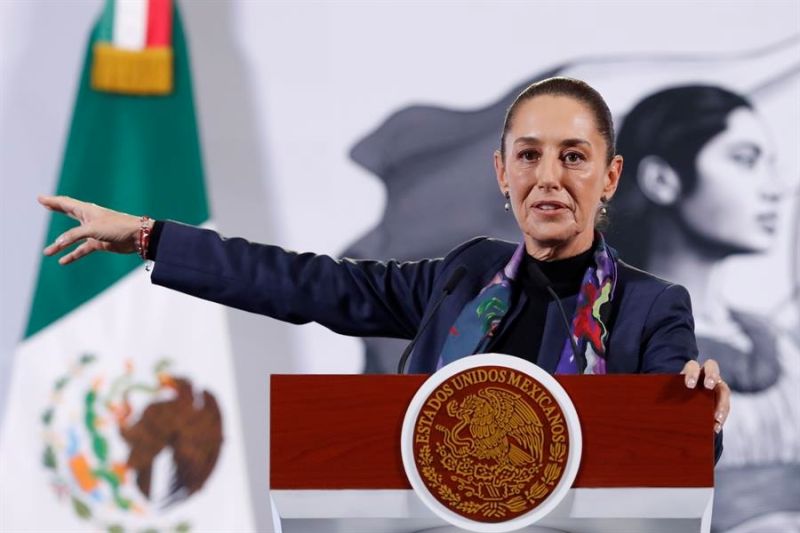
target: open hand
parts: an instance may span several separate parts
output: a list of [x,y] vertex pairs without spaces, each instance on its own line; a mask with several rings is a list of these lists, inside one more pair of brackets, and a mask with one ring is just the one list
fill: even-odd
[[137,249],[137,239],[142,222],[139,217],[107,209],[92,203],[83,202],[66,196],[39,196],[38,201],[49,210],[63,213],[77,221],[81,224],[60,235],[55,242],[44,248],[44,255],[53,256],[79,241],[83,241],[79,246],[59,259],[59,264],[66,265],[97,250],[121,253],[134,253]]

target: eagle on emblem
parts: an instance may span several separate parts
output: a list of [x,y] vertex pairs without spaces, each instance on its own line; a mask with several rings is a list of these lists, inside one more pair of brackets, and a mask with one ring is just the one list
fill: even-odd
[[[541,460],[544,437],[541,420],[532,408],[523,400],[521,395],[501,388],[487,387],[466,397],[459,403],[454,400],[447,404],[447,414],[460,421],[451,429],[437,426],[444,434],[444,442],[454,455],[461,457],[469,455],[481,459],[493,459],[499,464],[510,464],[518,466]],[[466,436],[462,435],[462,431],[468,427],[470,433]]]
[[209,392],[196,390],[188,379],[161,372],[159,376],[159,390],[174,390],[174,397],[165,400],[155,401],[146,406],[137,420],[132,421],[130,417],[132,410],[128,400],[128,394],[136,389],[132,386],[123,394],[124,402],[115,409],[121,437],[127,442],[130,452],[126,465],[135,472],[137,486],[148,499],[153,499],[152,472],[156,457],[163,452],[171,452],[172,475],[164,500],[159,502],[163,508],[185,499],[202,488],[214,469],[223,442],[222,417],[216,398]]

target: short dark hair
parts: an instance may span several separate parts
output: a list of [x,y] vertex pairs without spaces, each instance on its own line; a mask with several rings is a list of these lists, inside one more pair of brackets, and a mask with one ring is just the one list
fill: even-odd
[[609,164],[616,155],[614,126],[611,113],[603,97],[593,88],[584,81],[566,77],[552,77],[534,83],[529,86],[518,95],[507,110],[500,140],[500,154],[505,159],[505,145],[506,135],[511,126],[516,111],[519,105],[525,101],[541,95],[562,96],[570,97],[587,105],[594,117],[597,128],[606,143],[606,159]]

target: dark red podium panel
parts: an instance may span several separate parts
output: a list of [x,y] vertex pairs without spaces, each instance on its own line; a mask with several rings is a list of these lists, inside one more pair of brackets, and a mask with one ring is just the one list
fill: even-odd
[[[271,380],[271,489],[411,489],[403,469],[400,451],[401,426],[407,406],[421,384],[427,379],[425,375],[272,375]],[[610,376],[556,376],[573,401],[580,419],[583,441],[581,466],[573,487],[713,487],[713,423],[714,393],[706,390],[686,390],[682,376],[662,375],[614,375]]]

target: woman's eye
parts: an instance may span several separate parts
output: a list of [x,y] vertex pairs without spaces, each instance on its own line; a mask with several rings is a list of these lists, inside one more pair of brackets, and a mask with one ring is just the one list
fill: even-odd
[[563,158],[566,162],[572,164],[576,164],[581,162],[585,160],[584,156],[582,154],[575,152],[569,152],[564,155]]
[[747,168],[753,168],[757,161],[757,157],[753,155],[755,154],[749,153],[736,152],[732,154],[733,160],[738,164],[746,167]]
[[533,150],[524,150],[519,153],[519,158],[525,161],[535,161],[538,157],[538,153]]
[[754,168],[758,163],[763,153],[760,147],[751,143],[743,143],[740,145],[736,146],[732,149],[729,152],[730,157],[735,163],[748,169]]

